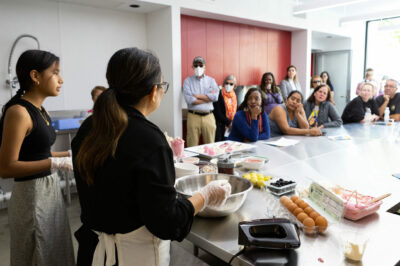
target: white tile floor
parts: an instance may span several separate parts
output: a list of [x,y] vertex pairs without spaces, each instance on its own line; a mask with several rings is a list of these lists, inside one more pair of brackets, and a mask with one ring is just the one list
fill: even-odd
[[[200,250],[199,254],[199,258],[197,258],[192,255],[193,247],[191,243],[185,240],[180,243],[173,241],[171,247],[171,266],[208,266],[206,265],[224,266],[228,265],[217,258]],[[0,265],[5,266],[9,265],[10,257],[9,244],[10,240],[7,209],[0,209]],[[71,204],[69,205],[67,209],[72,233],[76,231],[81,225],[80,218],[80,207],[77,195],[73,195]],[[73,236],[73,242],[75,254],[77,254],[78,243]]]

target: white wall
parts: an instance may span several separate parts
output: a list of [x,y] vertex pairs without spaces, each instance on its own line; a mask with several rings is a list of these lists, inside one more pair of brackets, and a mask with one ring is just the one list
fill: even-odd
[[312,44],[311,46],[312,50],[317,50],[326,52],[328,51],[349,50],[351,49],[351,38],[341,38],[339,39],[335,38],[331,39],[325,38],[312,38]]
[[[107,63],[111,55],[118,49],[133,46],[147,48],[146,25],[145,15],[136,13],[91,7],[80,5],[42,1],[0,1],[0,24],[3,28],[0,32],[0,62],[4,62],[0,66],[0,104],[4,104],[11,96],[5,85],[8,58],[12,43],[21,33],[28,33],[37,37],[41,45],[41,49],[50,51],[61,57],[61,69],[64,82],[61,93],[58,97],[47,99],[43,106],[50,110],[89,109],[93,106],[89,93],[95,85],[106,85],[105,74]],[[13,73],[15,73],[15,63],[21,52],[27,49],[36,48],[32,40],[24,39],[19,43],[13,58]]]
[[308,96],[309,90],[310,77],[311,69],[311,32],[308,30],[301,30],[292,32],[291,53],[292,55],[291,60],[291,64],[296,66],[298,78],[302,88],[302,92],[305,98]]
[[[149,120],[158,125],[163,131],[167,131],[170,136],[181,136],[182,128],[182,113],[179,103],[180,87],[180,67],[180,17],[173,8],[169,7],[146,14],[147,28],[147,37],[148,49],[154,52],[159,57],[161,66],[163,73],[164,81],[170,82],[170,88],[163,98],[159,108],[149,116]],[[173,22],[178,24],[173,31]],[[176,36],[179,36],[179,43],[176,42]],[[179,58],[179,65],[176,64]],[[176,19],[172,21],[173,16]],[[178,17],[179,21],[175,21]]]

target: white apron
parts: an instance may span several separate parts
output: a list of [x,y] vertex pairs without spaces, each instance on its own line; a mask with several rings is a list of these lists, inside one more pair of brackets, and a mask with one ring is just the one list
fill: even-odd
[[170,240],[162,240],[150,233],[144,225],[138,229],[129,233],[112,235],[100,232],[95,232],[98,236],[99,242],[96,247],[92,263],[92,266],[104,266],[105,257],[106,255],[106,266],[111,266],[116,263],[115,252],[115,247],[117,248],[118,264],[120,266],[142,265],[145,266],[168,266],[170,259]]

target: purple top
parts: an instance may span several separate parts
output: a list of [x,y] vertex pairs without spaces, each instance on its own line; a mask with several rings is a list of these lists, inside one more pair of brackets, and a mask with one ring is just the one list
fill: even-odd
[[281,104],[283,102],[282,99],[281,95],[278,93],[266,93],[267,97],[265,99],[264,97],[265,106],[265,110],[267,114],[269,114],[273,108],[277,105]]

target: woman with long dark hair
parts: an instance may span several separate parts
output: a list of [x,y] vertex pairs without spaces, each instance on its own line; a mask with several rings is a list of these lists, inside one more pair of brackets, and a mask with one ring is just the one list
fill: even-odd
[[343,123],[337,110],[335,106],[330,102],[332,95],[330,94],[330,90],[327,84],[323,84],[316,87],[313,92],[304,104],[305,113],[309,123],[309,126],[312,127],[316,126],[324,128],[335,127],[340,127]]
[[254,142],[258,140],[269,139],[270,135],[270,130],[268,121],[268,117],[264,110],[264,101],[262,97],[261,92],[258,88],[250,88],[247,92],[242,103],[241,103],[235,116],[232,125],[232,130],[228,138],[230,140],[245,142]]
[[68,152],[51,152],[50,148],[55,141],[56,135],[49,116],[42,104],[47,97],[57,96],[63,83],[60,73],[59,58],[51,53],[38,50],[27,50],[19,57],[16,67],[16,72],[20,86],[15,96],[4,106],[0,124],[0,177],[5,178],[14,178],[12,194],[8,210],[11,242],[11,266],[38,265],[74,265],[74,257],[70,229],[57,173],[52,174],[56,169],[72,170],[72,163]]
[[282,103],[282,98],[279,92],[279,88],[277,87],[274,75],[270,72],[268,72],[263,74],[260,87],[264,101],[265,107],[265,111],[266,111],[268,115],[274,107]]
[[289,95],[284,104],[275,107],[271,112],[269,116],[271,132],[271,137],[274,137],[282,135],[310,135],[314,136],[323,135],[319,127],[310,128],[306,117],[302,102],[303,102],[303,98],[302,94],[298,91],[293,91],[289,93]]
[[146,117],[158,108],[164,95],[168,89],[168,83],[163,81],[159,60],[152,54],[136,48],[126,48],[118,51],[112,56],[108,64],[106,76],[109,86],[95,102],[93,115],[84,121],[72,143],[74,168],[81,208],[81,220],[83,225],[75,234],[79,244],[77,265],[104,265],[106,257],[106,265],[114,265],[117,260],[119,265],[168,265],[170,240],[183,240],[190,231],[194,215],[209,205],[217,206],[223,203],[230,193],[230,184],[225,180],[212,181],[188,199],[178,199],[174,187],[175,175],[172,151],[162,131]]

